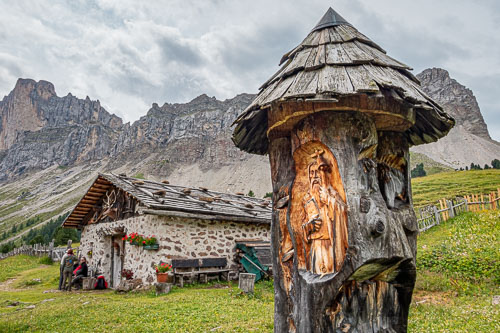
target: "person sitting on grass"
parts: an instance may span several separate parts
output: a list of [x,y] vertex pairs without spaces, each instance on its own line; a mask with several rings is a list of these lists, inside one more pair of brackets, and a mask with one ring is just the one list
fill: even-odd
[[[68,255],[63,261],[63,278],[62,289],[65,290],[71,291],[71,287],[73,268],[74,263],[78,261],[76,257],[73,253],[73,249],[69,249],[67,253]],[[66,287],[66,282],[68,282],[67,286]]]
[[88,268],[85,256],[80,259],[80,264],[73,272],[74,277],[72,283],[72,284],[75,288],[80,289],[82,284],[82,281],[83,277],[87,277],[88,272]]

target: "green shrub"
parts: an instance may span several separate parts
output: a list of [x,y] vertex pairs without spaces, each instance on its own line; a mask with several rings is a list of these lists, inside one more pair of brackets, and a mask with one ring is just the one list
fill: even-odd
[[42,264],[47,265],[51,265],[55,262],[48,256],[43,256],[45,257],[40,258],[39,263]]

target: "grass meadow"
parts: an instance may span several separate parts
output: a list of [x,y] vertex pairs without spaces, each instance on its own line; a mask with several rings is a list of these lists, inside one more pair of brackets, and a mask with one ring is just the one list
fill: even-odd
[[[39,258],[17,256],[0,261],[0,332],[65,332],[69,331],[90,332],[100,331],[127,332],[273,332],[273,289],[271,281],[264,281],[256,284],[256,292],[252,295],[243,295],[234,283],[221,282],[202,285],[189,285],[183,288],[174,287],[172,292],[163,296],[157,296],[151,291],[122,294],[111,291],[74,291],[69,293],[56,291],[58,280],[58,265],[42,265]],[[409,332],[500,332],[500,305],[493,305],[493,297],[500,294],[500,211],[484,211],[479,213],[466,213],[435,227],[420,235],[418,242],[417,267],[418,276],[409,318]]]

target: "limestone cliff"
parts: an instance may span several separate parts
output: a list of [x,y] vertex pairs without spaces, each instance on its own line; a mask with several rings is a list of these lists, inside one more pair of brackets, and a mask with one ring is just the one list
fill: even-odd
[[427,69],[417,75],[417,78],[421,81],[421,85],[424,91],[444,108],[444,110],[454,117],[457,126],[462,126],[466,131],[470,133],[486,139],[491,139],[485,122],[476,99],[472,91],[459,83],[455,79],[451,78],[449,74],[446,70],[439,68]]
[[117,139],[122,127],[122,121],[119,117],[109,114],[105,109],[101,107],[99,101],[91,101],[88,97],[84,100],[76,98],[70,94],[64,97],[58,97],[52,84],[45,81],[36,82],[29,79],[19,79],[13,91],[0,102],[0,180],[4,180],[23,173],[31,169],[43,169],[55,164],[63,166],[67,166],[86,161],[96,160],[108,156]]
[[453,79],[446,70],[438,68],[427,69],[417,75],[423,89],[428,95],[436,101],[450,114],[456,119],[456,125],[447,136],[434,143],[413,147],[412,151],[424,154],[436,161],[455,168],[468,166],[473,163],[483,166],[486,164],[491,165],[491,161],[496,158],[500,158],[500,144],[491,139],[488,130],[473,92]]

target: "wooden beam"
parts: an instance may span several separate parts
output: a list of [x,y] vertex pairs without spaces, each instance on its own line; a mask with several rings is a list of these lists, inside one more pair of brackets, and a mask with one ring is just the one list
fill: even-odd
[[80,207],[80,205],[79,205],[73,209],[75,210],[73,211],[83,211],[88,212],[88,210],[89,210],[93,207]]
[[79,207],[93,208],[95,205],[88,204],[82,203],[80,203],[76,206]]
[[100,192],[95,191],[91,189],[87,192],[87,196],[89,194],[94,195],[100,198],[100,196],[101,198],[103,194],[107,192],[106,191]]
[[244,222],[257,223],[270,224],[270,220],[257,218],[238,216],[212,215],[204,214],[188,213],[176,211],[167,211],[150,209],[146,209],[142,211],[145,214],[164,216],[179,217],[198,219],[211,220],[225,221],[238,222]]
[[95,192],[101,194],[107,192],[107,189],[103,189],[96,187],[92,186],[89,190],[89,192],[92,191],[90,192]]
[[84,199],[92,199],[97,200],[101,199],[101,197],[90,195],[87,193],[86,195],[85,193]]
[[95,183],[91,186],[94,187],[99,188],[105,190],[110,189],[108,188],[112,185],[110,184],[106,185],[97,183]]
[[82,203],[86,203],[94,205],[98,202],[98,200],[92,199],[91,198],[87,199],[85,197],[79,202]]

